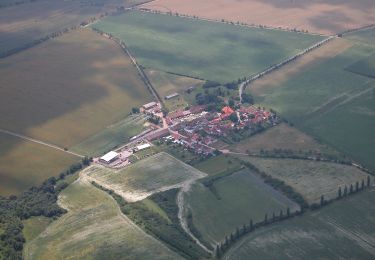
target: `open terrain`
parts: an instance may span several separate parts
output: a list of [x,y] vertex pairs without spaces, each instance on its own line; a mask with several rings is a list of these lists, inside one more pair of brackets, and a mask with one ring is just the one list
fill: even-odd
[[108,12],[114,11],[116,6],[128,6],[139,3],[143,3],[147,1],[129,0],[95,0],[91,1],[79,0],[77,1],[41,0],[35,2],[33,1],[23,4],[0,9],[0,56],[17,51],[21,50],[34,44],[41,39],[52,34],[61,32],[65,29],[78,26],[83,22],[87,22],[94,17],[98,18]]
[[158,241],[145,233],[122,214],[116,202],[109,195],[93,186],[83,179],[79,179],[63,191],[60,195],[59,202],[68,212],[50,225],[38,236],[26,245],[24,255],[26,259],[64,259],[68,258],[73,259],[117,259],[123,257],[125,252],[128,259],[179,259],[180,257]]
[[108,17],[91,26],[95,28],[110,34],[125,41],[130,50],[135,56],[140,64],[146,68],[185,75],[224,83],[231,82],[261,71],[306,48],[323,39],[322,37],[290,32],[249,28],[227,24],[216,23],[173,16],[134,11],[130,11],[123,14]]
[[375,255],[375,223],[373,202],[375,198],[375,191],[371,190],[350,197],[344,200],[330,205],[318,211],[309,212],[308,214],[260,229],[248,235],[233,246],[223,258],[224,259],[291,259],[373,259]]
[[192,180],[201,178],[205,176],[205,174],[188,165],[166,153],[162,152],[142,160],[121,170],[113,170],[100,166],[93,166],[85,170],[84,173],[91,181],[94,181],[108,189],[112,189],[118,194],[122,196],[127,201],[132,202],[144,199],[154,193],[174,188],[180,187],[187,183],[191,182]]
[[0,116],[0,127],[57,145],[68,148],[79,143],[128,115],[132,107],[137,107],[152,100],[151,96],[136,71],[130,60],[115,43],[89,30],[81,30],[66,34],[18,54],[0,60],[0,111],[8,111]]
[[338,164],[326,162],[320,162],[304,160],[288,159],[272,159],[247,157],[243,157],[244,160],[249,162],[255,166],[261,171],[273,177],[283,181],[288,185],[292,187],[306,199],[308,203],[316,203],[320,201],[321,195],[324,195],[325,199],[334,199],[337,197],[339,187],[341,187],[343,192],[345,185],[349,188],[351,184],[355,187],[356,181],[360,184],[363,179],[366,183],[367,174],[352,166]]
[[[374,171],[375,167],[373,158],[375,137],[374,112],[374,93],[375,81],[373,77],[365,75],[374,70],[373,55],[375,48],[372,39],[375,30],[367,30],[352,34],[349,34],[347,40],[339,39],[346,42],[342,50],[329,58],[318,58],[310,64],[293,73],[287,77],[279,77],[280,81],[275,81],[278,77],[269,78],[264,84],[258,84],[250,85],[248,89],[255,97],[256,102],[271,107],[297,126],[321,141],[328,144]],[[356,71],[352,72],[354,67]]]
[[0,195],[6,196],[19,193],[32,186],[38,185],[51,176],[56,176],[61,172],[67,169],[71,164],[79,162],[81,158],[48,147],[5,134],[0,133]]
[[206,0],[192,0],[188,1],[180,0],[156,0],[142,6],[142,7],[160,11],[177,13],[217,20],[224,19],[230,21],[258,25],[263,25],[276,28],[306,30],[310,32],[325,34],[334,34],[351,29],[356,28],[375,23],[375,19],[373,15],[375,11],[375,3],[371,0],[359,0],[355,1],[345,0],[298,0],[294,1],[286,0]]
[[273,212],[278,215],[281,209],[285,213],[288,206],[292,213],[300,207],[284,196],[267,185],[250,171],[245,169],[223,178],[216,180],[212,185],[208,187],[199,182],[193,185],[191,189],[187,194],[185,200],[192,215],[192,221],[194,226],[201,234],[206,241],[215,244],[224,240],[225,236],[229,236],[237,227],[241,228],[244,224],[248,225],[251,218],[255,223],[264,220],[266,212],[271,219]]

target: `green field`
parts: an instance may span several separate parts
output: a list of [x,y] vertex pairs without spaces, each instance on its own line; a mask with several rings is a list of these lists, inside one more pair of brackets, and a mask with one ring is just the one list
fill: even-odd
[[[338,55],[321,63],[309,67],[293,77],[268,87],[266,86],[253,92],[256,102],[276,110],[284,117],[301,129],[315,137],[319,140],[330,145],[345,154],[349,156],[370,169],[375,170],[375,164],[373,158],[375,151],[375,109],[375,80],[370,77],[360,75],[373,71],[372,65],[367,60],[372,61],[375,50],[375,46],[368,43],[363,43],[359,40],[349,39],[354,45]],[[356,73],[349,71],[350,66],[355,67]],[[360,36],[366,39],[367,34]],[[361,66],[364,71],[359,73]],[[368,37],[372,39],[370,34]]]
[[250,218],[255,222],[263,221],[266,213],[271,219],[273,212],[278,215],[281,209],[285,213],[288,206],[292,212],[300,207],[280,193],[274,190],[248,170],[242,170],[231,175],[220,179],[214,182],[210,188],[200,183],[195,184],[185,197],[192,214],[193,225],[202,235],[205,240],[211,243],[215,243],[223,241],[226,236],[235,231],[237,227],[241,228],[245,224],[249,224]]
[[152,100],[151,96],[130,60],[115,43],[89,30],[79,30],[64,35],[12,56],[0,60],[0,111],[8,111],[0,116],[0,127],[58,145],[69,148],[79,143],[129,115],[133,107],[138,107]]
[[204,177],[205,174],[188,165],[166,153],[162,152],[137,162],[121,170],[113,170],[100,166],[93,166],[85,170],[85,174],[94,181],[108,189],[111,189],[128,201],[137,201],[143,199],[156,192],[170,189],[174,187],[179,187],[188,181]]
[[215,175],[220,174],[226,172],[231,172],[239,170],[242,166],[240,162],[237,160],[231,157],[224,155],[220,155],[208,159],[198,163],[194,164],[194,167],[201,171],[206,173],[210,175]]
[[351,71],[349,72],[357,73],[357,74],[373,78],[375,78],[375,52],[374,50],[374,54],[347,67],[347,70]]
[[324,195],[325,199],[333,199],[337,197],[339,187],[344,188],[346,184],[349,188],[352,183],[354,187],[357,180],[360,184],[363,179],[366,183],[367,174],[352,166],[325,162],[318,162],[305,160],[287,159],[272,159],[249,157],[242,157],[244,160],[249,162],[265,173],[283,181],[288,185],[292,187],[306,199],[308,203],[316,203],[320,201],[321,195]]
[[24,228],[23,231],[24,236],[26,240],[26,242],[30,242],[31,241],[35,238],[47,228],[50,223],[51,225],[52,220],[51,218],[43,217],[44,216],[41,216],[37,217],[33,217],[23,221]]
[[141,65],[147,68],[190,76],[227,83],[263,70],[268,67],[306,48],[323,39],[323,37],[275,30],[266,30],[190,19],[166,15],[148,13],[136,11],[131,11],[124,14],[108,17],[93,25],[93,27],[111,34],[124,40]]
[[350,197],[344,200],[330,205],[318,211],[310,212],[303,216],[272,225],[258,230],[248,235],[233,246],[223,258],[240,260],[244,259],[262,259],[267,260],[278,259],[282,260],[291,259],[373,259],[375,255],[375,209],[372,204],[375,198],[375,191],[371,190]]
[[32,241],[26,244],[24,254],[26,259],[117,259],[125,257],[131,259],[179,259],[179,256],[153,238],[145,234],[140,228],[136,226],[125,217],[121,213],[116,202],[107,194],[94,187],[89,183],[81,179],[68,187],[60,195],[60,204],[68,209],[68,213],[64,215],[47,227],[48,228]]
[[144,126],[148,118],[142,114],[138,114],[136,115],[131,115],[120,121],[107,127],[103,130],[96,134],[86,139],[82,142],[75,146],[71,148],[72,151],[89,156],[96,156],[104,154],[117,147],[118,145],[127,143],[130,138],[142,132],[146,127]]
[[38,144],[20,139],[20,138],[0,133],[0,195],[6,196],[19,193],[32,186],[38,185],[51,176],[57,176],[71,165],[80,161],[79,157],[72,155]]

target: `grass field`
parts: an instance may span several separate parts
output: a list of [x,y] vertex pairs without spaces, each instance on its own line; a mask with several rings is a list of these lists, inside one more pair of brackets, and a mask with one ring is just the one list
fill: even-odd
[[260,88],[249,89],[254,95],[257,103],[273,108],[298,127],[316,138],[320,141],[326,143],[349,156],[370,169],[374,170],[375,166],[373,158],[375,143],[374,129],[375,125],[374,94],[375,80],[370,77],[362,76],[357,73],[350,72],[347,68],[351,66],[358,66],[358,62],[369,60],[375,51],[375,45],[370,45],[373,30],[368,30],[366,34],[360,33],[361,37],[357,36],[357,41],[354,34],[347,41],[351,46],[339,54],[300,71],[298,74],[283,81],[276,81]]
[[224,172],[232,172],[238,170],[242,167],[240,162],[234,158],[224,155],[220,155],[208,159],[203,161],[196,164],[194,164],[194,167],[201,171],[206,173],[209,175],[215,175],[220,174]]
[[258,230],[248,235],[232,247],[222,259],[235,259],[239,260],[244,259],[286,259],[373,259],[375,255],[375,223],[373,202],[375,198],[375,193],[372,189],[371,191],[352,196],[347,199],[330,205],[318,211],[311,212],[301,217],[296,218],[264,228]]
[[128,115],[132,107],[137,107],[153,99],[138,75],[130,60],[115,43],[89,30],[80,30],[49,41],[18,54],[1,60],[0,65],[0,111],[8,111],[0,116],[0,128],[3,128],[68,148],[75,145]]
[[238,227],[241,228],[244,224],[248,224],[251,218],[254,222],[263,221],[266,213],[271,217],[273,213],[279,214],[280,210],[284,210],[284,215],[288,206],[292,212],[300,207],[284,196],[267,185],[260,179],[254,175],[248,170],[243,170],[218,180],[209,188],[200,183],[195,184],[189,192],[186,199],[192,214],[193,224],[206,240],[212,243],[220,242]]
[[186,75],[225,83],[233,81],[263,70],[268,67],[290,56],[324,38],[321,37],[273,30],[266,30],[201,21],[178,17],[134,11],[120,15],[108,17],[92,26],[124,40],[141,65],[147,68]]
[[105,1],[101,0],[87,1],[83,0],[73,1],[48,0],[48,1],[41,0],[41,1],[32,2],[0,9],[0,56],[9,51],[22,48],[29,45],[38,40],[52,33],[59,32],[66,28],[70,28],[74,26],[78,26],[83,22],[88,21],[89,19],[114,10],[116,6],[128,6],[132,4],[147,2],[140,0],[113,0]]
[[357,73],[357,74],[373,78],[375,78],[375,53],[369,57],[359,61],[351,65],[346,69],[350,71],[350,72]]
[[0,195],[6,196],[19,193],[32,186],[38,185],[51,176],[57,176],[62,171],[66,170],[71,164],[79,162],[80,158],[42,145],[22,140],[18,138],[4,134],[0,134]]
[[85,174],[94,181],[108,189],[112,189],[126,200],[131,202],[143,199],[156,192],[170,189],[174,187],[181,187],[185,182],[204,177],[205,174],[186,164],[166,153],[162,152],[142,160],[121,170],[113,170],[99,166],[93,166],[85,170]]
[[287,159],[271,159],[248,157],[241,157],[245,160],[253,164],[261,171],[283,181],[288,185],[295,189],[299,193],[310,203],[319,202],[321,195],[324,195],[325,199],[333,199],[337,197],[339,187],[350,186],[352,183],[354,187],[357,180],[360,185],[362,180],[366,181],[367,174],[354,167],[350,166],[325,162],[319,162],[303,160]]
[[33,217],[23,221],[24,228],[23,231],[24,236],[26,240],[26,242],[29,242],[35,238],[47,228],[49,224],[53,221],[51,218],[41,216],[39,217]]
[[301,0],[295,1],[265,0],[261,1],[257,0],[249,0],[245,1],[237,0],[192,0],[188,1],[180,0],[158,0],[145,4],[143,7],[164,12],[170,11],[174,13],[193,15],[205,18],[219,20],[223,19],[235,22],[239,21],[244,23],[293,29],[306,30],[317,33],[329,34],[333,34],[365,25],[375,23],[375,19],[372,15],[375,11],[375,5],[372,0],[358,0],[354,2],[349,0],[329,0],[319,1]]
[[171,111],[179,109],[183,109],[189,105],[189,99],[185,99],[187,94],[186,91],[190,88],[194,88],[202,86],[203,82],[199,80],[193,78],[185,77],[159,71],[151,70],[147,70],[146,73],[159,95],[163,98],[174,93],[178,93],[180,96],[173,98],[169,100],[164,100],[165,106]]
[[90,183],[80,180],[71,185],[61,193],[59,203],[68,209],[68,213],[64,215],[47,227],[48,228],[32,241],[26,244],[25,253],[25,259],[119,259],[125,257],[131,259],[179,259],[179,256],[171,251],[162,244],[144,233],[141,229],[136,226],[125,217],[121,213],[116,202],[107,194],[92,186]]
[[264,132],[243,140],[228,147],[229,150],[241,153],[247,153],[248,151],[251,153],[258,153],[262,150],[266,150],[271,151],[274,149],[290,149],[296,151],[310,151],[327,152],[332,153],[333,151],[325,145],[318,142],[312,137],[285,123],[282,123],[278,125],[269,129]]
[[131,115],[122,120],[107,127],[103,130],[71,148],[72,151],[90,156],[97,156],[105,153],[112,150],[120,144],[124,144],[128,142],[130,138],[142,132],[146,128],[145,125],[148,118],[142,114],[137,115]]

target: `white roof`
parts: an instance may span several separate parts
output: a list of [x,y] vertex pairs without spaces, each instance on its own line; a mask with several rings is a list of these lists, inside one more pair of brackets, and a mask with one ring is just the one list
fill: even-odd
[[108,162],[109,162],[115,158],[119,155],[117,152],[111,151],[109,152],[100,158],[100,159],[105,161]]
[[155,102],[152,102],[145,104],[142,106],[146,109],[150,108],[157,105],[157,103]]
[[143,144],[136,147],[138,148],[136,149],[141,150],[151,147],[152,146],[148,143]]

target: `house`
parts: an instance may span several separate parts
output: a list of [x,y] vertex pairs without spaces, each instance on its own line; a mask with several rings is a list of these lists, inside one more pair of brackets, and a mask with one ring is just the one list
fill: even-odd
[[169,100],[175,97],[179,96],[179,94],[178,93],[174,93],[169,95],[168,95],[164,98],[167,100]]
[[157,106],[157,103],[155,102],[151,102],[146,104],[145,104],[141,107],[145,110],[148,110],[153,108]]
[[119,154],[117,152],[111,151],[109,152],[100,158],[99,161],[106,164],[110,164],[111,163],[119,158]]

